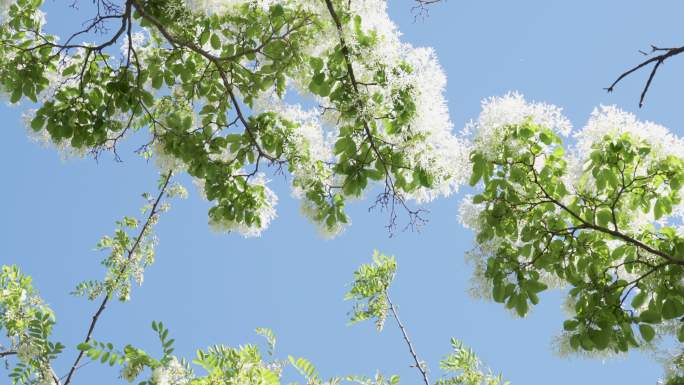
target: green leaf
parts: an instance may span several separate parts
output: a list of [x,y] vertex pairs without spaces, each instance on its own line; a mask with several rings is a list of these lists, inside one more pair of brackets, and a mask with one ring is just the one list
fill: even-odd
[[647,324],[640,324],[639,326],[639,330],[641,335],[645,341],[650,342],[655,336],[655,332],[654,328]]
[[211,34],[210,43],[211,47],[214,49],[219,49],[221,46],[221,42],[219,37],[215,34]]
[[209,28],[205,28],[201,34],[200,37],[200,43],[201,45],[205,45],[208,41],[210,36],[210,33]]
[[654,216],[656,220],[660,219],[666,212],[666,206],[663,198],[660,198],[656,200],[654,207]]
[[662,315],[664,319],[673,319],[681,316],[684,312],[684,305],[680,302],[672,298],[669,298],[664,301],[662,308]]
[[271,12],[272,12],[272,16],[277,17],[282,16],[284,13],[284,9],[282,5],[278,4],[277,4],[273,6]]
[[647,298],[647,294],[645,291],[641,291],[636,295],[635,295],[631,302],[631,306],[635,309],[639,308],[643,305]]
[[661,319],[661,315],[653,309],[649,309],[644,311],[640,314],[639,319],[643,322],[654,324],[660,323]]
[[43,117],[39,115],[35,116],[31,122],[31,127],[34,131],[38,131],[42,129],[45,125],[45,121],[44,117]]
[[564,330],[568,331],[572,331],[576,329],[578,327],[579,323],[577,320],[572,319],[564,321],[563,326]]
[[589,336],[592,342],[597,349],[601,350],[605,349],[608,345],[610,341],[610,329],[603,329],[599,330],[589,330]]
[[10,100],[11,103],[16,103],[20,100],[22,96],[22,92],[21,87],[16,87],[18,88],[15,88],[11,95]]
[[80,351],[86,351],[90,349],[91,349],[91,347],[89,343],[82,342],[84,343],[80,343],[77,345],[77,349]]
[[471,176],[469,182],[470,186],[475,186],[483,176],[485,171],[486,166],[486,162],[484,158],[480,154],[476,154],[473,158],[473,167]]
[[601,210],[596,213],[596,217],[598,225],[603,227],[607,227],[609,223],[611,223],[612,219],[612,215],[611,211],[607,209],[602,209],[604,210]]
[[504,285],[500,284],[495,284],[493,287],[493,298],[496,302],[500,303],[504,302],[506,297],[505,294],[505,289]]
[[519,295],[516,301],[515,305],[515,309],[517,313],[520,317],[524,317],[528,310],[528,305],[527,300],[524,296],[520,295]]

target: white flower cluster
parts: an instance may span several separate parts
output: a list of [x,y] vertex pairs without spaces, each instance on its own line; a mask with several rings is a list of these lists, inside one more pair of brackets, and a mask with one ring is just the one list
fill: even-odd
[[498,155],[501,144],[504,139],[503,135],[505,128],[509,126],[522,124],[529,119],[535,124],[549,128],[561,136],[568,136],[572,129],[571,123],[562,113],[562,109],[556,106],[544,103],[534,102],[527,102],[522,94],[515,92],[510,92],[501,97],[490,97],[482,101],[482,110],[477,121],[471,122],[463,129],[466,135],[474,134],[474,149],[482,153],[490,159]]
[[149,31],[143,28],[143,31],[139,31],[132,34],[131,33],[130,42],[128,38],[124,39],[120,49],[122,54],[125,56],[127,56],[129,52],[129,45],[135,53],[139,58],[145,56],[149,52],[148,48],[149,44]]
[[7,17],[7,13],[12,4],[13,4],[17,1],[15,0],[0,0],[0,23],[3,23],[6,17]]
[[152,380],[155,385],[182,385],[188,383],[192,378],[191,374],[186,367],[184,367],[174,356],[170,362],[163,366],[160,366],[154,369],[152,373]]
[[220,14],[232,12],[238,7],[247,4],[263,9],[267,9],[272,5],[277,3],[277,0],[185,0],[189,8],[197,12],[205,12],[208,14]]
[[[523,95],[517,92],[510,92],[500,97],[491,97],[481,100],[482,110],[477,120],[469,122],[463,130],[463,135],[472,137],[472,143],[467,143],[464,147],[469,147],[473,151],[477,151],[489,159],[494,159],[499,156],[503,141],[508,140],[507,144],[511,145],[510,139],[505,137],[506,127],[522,124],[529,120],[534,123],[551,129],[559,135],[566,137],[571,133],[572,125],[568,119],[562,114],[562,109],[556,106],[544,103],[526,101]],[[472,204],[472,196],[467,196],[462,200],[459,210],[459,221],[465,227],[476,231],[480,230],[479,215],[484,208],[483,204]],[[541,166],[542,158],[539,164],[535,163],[535,167]],[[469,164],[466,169],[472,169]]]
[[[409,80],[413,98],[416,108],[416,113],[410,124],[409,136],[417,135],[425,135],[425,140],[416,142],[408,142],[416,144],[406,149],[413,167],[419,167],[430,172],[434,179],[434,185],[429,189],[423,187],[411,196],[420,203],[429,201],[439,196],[448,196],[466,182],[470,173],[469,157],[471,150],[470,142],[453,134],[453,125],[450,119],[446,100],[444,96],[446,85],[446,75],[437,60],[436,54],[432,48],[415,48],[408,51],[405,60],[413,70]],[[407,136],[404,140],[411,140]]]
[[473,196],[469,194],[464,197],[459,206],[458,219],[462,226],[468,229],[478,232],[481,228],[482,222],[481,224],[480,215],[484,209],[484,205],[481,203],[477,204],[472,202]]
[[[651,147],[651,152],[642,160],[634,175],[639,176],[645,176],[649,167],[655,162],[661,161],[668,156],[673,156],[681,159],[684,158],[684,139],[675,135],[666,127],[647,121],[639,121],[634,114],[622,110],[614,106],[601,106],[593,111],[586,125],[574,135],[577,140],[568,163],[569,169],[574,171],[569,178],[572,178],[574,183],[578,183],[582,167],[589,159],[594,144],[602,142],[606,137],[615,138],[627,133],[634,140],[647,144]],[[633,211],[630,215],[629,230],[639,231],[652,226],[670,225],[675,227],[680,235],[684,235],[684,204],[674,204],[672,214],[656,221],[653,210],[646,213],[639,209]],[[668,184],[661,184],[659,192],[666,195],[670,192]],[[585,189],[591,189],[594,182],[593,178],[590,174]]]
[[652,148],[651,156],[661,159],[669,155],[684,158],[684,140],[672,134],[668,128],[648,121],[639,121],[634,114],[622,110],[615,106],[601,106],[593,111],[586,125],[574,135],[577,140],[577,150],[583,154],[590,154],[593,143],[602,141],[605,136],[617,137],[623,134],[629,134],[632,138],[648,143]]
[[182,160],[168,153],[164,148],[164,145],[161,141],[157,140],[153,143],[152,149],[154,156],[154,161],[161,174],[165,174],[169,172],[173,172],[185,170],[187,166],[185,164]]

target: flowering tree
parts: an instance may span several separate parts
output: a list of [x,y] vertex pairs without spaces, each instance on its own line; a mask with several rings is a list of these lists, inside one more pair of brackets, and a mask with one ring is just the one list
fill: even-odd
[[[277,196],[268,188],[264,168],[290,172],[294,195],[302,199],[302,211],[327,234],[336,235],[350,222],[344,209],[346,198],[359,196],[377,181],[382,187],[375,204],[389,208],[391,228],[396,224],[397,209],[406,210],[411,225],[421,222],[421,210],[413,207],[409,201],[423,202],[452,193],[461,181],[468,153],[460,140],[454,136],[443,96],[445,77],[432,50],[401,43],[396,26],[387,17],[385,1],[295,1],[243,0],[239,1],[171,0],[97,0],[85,28],[63,38],[43,31],[45,20],[39,0],[4,1],[0,14],[0,87],[12,103],[28,100],[36,106],[25,115],[33,134],[69,153],[96,155],[110,150],[118,160],[117,144],[143,129],[149,132],[137,151],[155,160],[163,172],[182,171],[192,175],[203,195],[215,205],[209,211],[209,222],[218,230],[237,231],[246,236],[258,236],[274,218]],[[80,42],[89,37],[96,43]]]
[[[477,232],[477,246],[469,257],[474,260],[479,281],[487,295],[523,317],[539,299],[539,294],[549,287],[570,287],[567,303],[569,318],[563,323],[564,332],[559,342],[563,351],[598,352],[626,352],[632,348],[667,349],[675,341],[684,342],[684,222],[684,191],[684,141],[659,125],[639,121],[632,115],[613,107],[602,107],[594,111],[585,127],[574,133],[575,143],[565,148],[563,138],[571,132],[571,126],[557,107],[536,103],[528,103],[517,93],[485,100],[481,114],[474,126],[471,184],[479,186],[479,194],[466,198],[461,208],[461,222]],[[667,356],[669,385],[683,382],[684,352],[679,344],[675,351],[663,351]]]
[[[381,0],[94,0],[82,29],[60,36],[46,32],[42,0],[0,0],[0,91],[13,103],[27,103],[26,123],[32,135],[70,155],[101,155],[107,151],[120,161],[119,144],[125,140],[140,140],[138,154],[155,161],[161,173],[158,195],[145,195],[144,219],[122,218],[113,236],[102,238],[98,248],[107,250],[105,279],[81,282],[73,292],[99,302],[73,364],[61,375],[51,365],[65,346],[50,339],[55,317],[32,288],[30,279],[13,266],[4,266],[0,275],[0,325],[6,337],[0,356],[12,362],[10,377],[14,383],[69,385],[86,359],[121,366],[121,376],[128,381],[145,377],[144,384],[278,383],[284,363],[272,357],[276,339],[268,329],[257,329],[268,341],[267,359],[255,345],[236,348],[217,346],[200,352],[194,361],[206,374],[194,376],[189,363],[173,356],[173,344],[163,323],[152,323],[162,345],[163,356],[157,358],[131,345],[120,349],[95,337],[97,322],[112,299],[129,300],[133,283],[141,283],[144,270],[154,259],[153,225],[168,207],[164,199],[184,195],[186,190],[172,181],[173,174],[189,173],[203,196],[210,201],[209,222],[216,229],[258,237],[275,217],[276,195],[269,187],[265,168],[289,174],[294,195],[302,200],[302,211],[329,237],[341,232],[350,221],[345,212],[345,202],[379,186],[374,204],[390,210],[389,228],[395,228],[398,211],[407,213],[410,226],[422,222],[420,204],[453,193],[466,180],[482,189],[461,205],[462,222],[477,232],[477,247],[471,254],[480,283],[494,299],[523,316],[549,286],[570,285],[568,308],[571,313],[560,342],[563,350],[625,352],[632,348],[655,347],[684,339],[682,196],[684,165],[681,140],[660,126],[642,122],[614,108],[598,109],[567,150],[562,140],[572,129],[557,107],[527,103],[517,94],[486,100],[471,141],[453,134],[443,93],[446,79],[432,50],[403,43]],[[357,271],[349,299],[359,300],[351,321],[374,319],[380,330],[389,316],[395,319],[424,383],[429,385],[427,366],[420,360],[389,296],[389,286],[397,268],[393,258],[380,256]],[[440,367],[461,374],[437,380],[437,384],[499,384],[502,378],[483,373],[474,354],[453,339],[453,350]],[[321,380],[310,361],[291,358],[309,384],[338,383],[344,379]],[[682,382],[682,348],[670,357],[669,383]],[[363,384],[396,384],[398,377],[346,378]],[[420,9],[440,0],[417,0]]]
[[[141,377],[146,385],[240,383],[278,384],[284,362],[264,358],[256,346],[235,348],[216,346],[200,352],[193,362],[206,373],[196,377],[187,362],[173,356],[173,342],[162,322],[151,325],[161,341],[163,355],[157,358],[131,345],[118,349],[95,334],[98,321],[112,300],[128,301],[134,283],[141,284],[144,270],[154,259],[153,225],[167,208],[166,198],[185,195],[185,189],[171,181],[174,174],[185,172],[193,177],[202,195],[215,204],[209,211],[209,222],[215,228],[257,237],[275,217],[276,196],[268,187],[264,167],[290,174],[294,195],[302,200],[302,211],[327,235],[337,234],[350,222],[343,208],[348,197],[358,197],[377,181],[381,189],[374,204],[390,209],[390,229],[395,226],[398,209],[407,212],[412,225],[422,221],[420,209],[412,206],[452,192],[465,180],[468,151],[464,140],[454,136],[443,96],[445,77],[432,50],[401,43],[396,26],[387,18],[385,1],[155,0],[94,0],[82,28],[62,37],[46,31],[42,0],[0,1],[0,91],[13,103],[31,104],[24,118],[32,136],[54,145],[66,155],[99,155],[110,151],[118,161],[121,141],[143,139],[137,152],[157,163],[161,173],[158,195],[145,194],[144,218],[123,217],[112,237],[103,237],[97,248],[109,252],[103,260],[105,278],[79,283],[73,293],[98,302],[72,365],[61,375],[51,365],[65,346],[50,339],[56,317],[16,266],[4,266],[0,275],[0,327],[5,335],[0,355],[12,367],[9,377],[14,384],[71,385],[83,363],[92,360],[121,366],[121,377],[129,382]],[[379,256],[375,265],[360,269],[351,297],[360,300],[386,298],[395,267],[392,259]],[[448,371],[463,370],[463,379],[449,378],[443,383],[494,384],[500,381],[479,371],[476,356],[453,340],[454,352],[443,366]],[[311,384],[323,384],[309,361],[290,359]],[[396,384],[398,376],[372,378],[350,377],[346,380],[367,384]],[[402,324],[398,323],[427,385],[426,366],[419,362]],[[276,341],[268,329],[256,330],[267,338],[270,358]],[[364,313],[369,319],[378,316],[376,306]],[[385,271],[378,282],[370,279]],[[324,383],[340,383],[342,377]]]

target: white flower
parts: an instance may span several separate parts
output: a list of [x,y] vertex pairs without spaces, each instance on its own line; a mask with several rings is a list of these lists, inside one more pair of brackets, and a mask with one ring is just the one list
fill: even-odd
[[410,135],[420,134],[425,135],[425,139],[407,148],[407,155],[413,160],[414,166],[428,171],[433,179],[433,185],[429,188],[422,188],[410,196],[420,203],[430,201],[439,196],[448,196],[466,182],[470,174],[469,156],[471,149],[470,143],[465,138],[454,136],[453,125],[450,119],[446,100],[444,96],[446,85],[446,75],[437,60],[436,54],[432,48],[417,48],[407,47],[408,51],[405,60],[413,69],[412,73],[408,75],[416,110],[415,116],[410,123]]
[[466,195],[462,200],[459,207],[458,218],[460,224],[464,227],[478,232],[481,228],[481,224],[480,215],[484,208],[484,204],[481,203],[477,204],[473,203],[472,199],[472,195]]
[[165,151],[164,146],[161,140],[156,140],[153,145],[153,151],[155,163],[158,168],[160,172],[165,174],[171,171],[178,171],[185,170],[186,166],[184,162],[176,157],[170,154]]
[[593,143],[603,141],[605,136],[616,137],[626,133],[636,140],[642,140],[651,145],[653,150],[650,155],[656,158],[663,158],[669,155],[676,156],[680,158],[684,157],[684,140],[672,134],[668,128],[648,121],[639,121],[634,114],[622,110],[614,106],[600,106],[593,111],[588,122],[575,136],[577,140],[577,150],[584,154],[590,154]]
[[129,52],[129,44],[132,43],[133,50],[135,51],[136,55],[140,58],[146,55],[148,51],[145,43],[149,38],[149,33],[147,30],[136,32],[131,35],[130,43],[128,37],[124,38],[121,47],[121,51],[124,56],[127,56]]
[[152,373],[152,379],[156,385],[181,385],[189,382],[192,378],[191,373],[178,361],[176,357],[174,357],[164,366],[160,366],[154,369]]
[[477,121],[469,123],[464,130],[465,134],[475,134],[474,143],[476,149],[490,159],[498,155],[498,151],[502,142],[504,129],[508,126],[523,124],[527,119],[531,119],[533,123],[551,129],[561,136],[568,136],[572,128],[571,122],[562,114],[562,109],[556,106],[544,103],[527,102],[522,95],[516,92],[510,92],[502,97],[493,97],[482,100],[482,110]]
[[166,368],[162,366],[158,366],[160,367],[155,368],[152,373],[152,379],[155,385],[171,385],[169,376],[168,372]]
[[125,381],[129,382],[133,382],[137,378],[140,373],[143,367],[131,365],[127,365],[125,366],[124,366],[121,372],[121,376]]
[[21,340],[16,349],[17,353],[17,356],[22,363],[27,363],[37,355],[40,353],[40,349],[36,346],[30,343],[30,340],[25,339]]
[[17,1],[15,0],[0,0],[0,23],[4,22],[10,7]]
[[205,12],[208,14],[221,14],[233,12],[238,7],[247,4],[266,10],[272,5],[278,2],[275,0],[186,0],[187,5],[196,12]]

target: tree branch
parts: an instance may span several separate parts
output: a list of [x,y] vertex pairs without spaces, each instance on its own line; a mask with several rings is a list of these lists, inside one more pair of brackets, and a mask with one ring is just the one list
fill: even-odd
[[396,307],[390,298],[387,290],[385,290],[385,295],[389,304],[390,304],[390,309],[397,324],[409,349],[409,351],[413,358],[415,363],[415,366],[419,371],[425,384],[426,385],[430,385],[427,370],[422,360],[420,360],[410,339],[405,328],[398,315]]
[[565,211],[582,224],[586,228],[590,229],[611,235],[624,241],[640,248],[652,254],[656,255],[665,259],[671,263],[684,266],[684,260],[676,258],[668,254],[654,248],[644,243],[621,232],[617,231],[588,222],[561,202],[551,196],[544,188],[538,180],[537,173],[534,167],[530,167],[534,177],[534,183],[539,187],[541,191],[547,199],[560,208]]
[[[169,172],[164,178],[163,183],[155,200],[153,203],[148,216],[132,246],[128,251],[126,258],[129,261],[140,245],[145,234],[153,221],[154,217],[158,214],[159,206],[168,186],[173,172]],[[112,296],[111,290],[105,296],[97,310],[93,316],[85,337],[82,343],[86,343],[90,341],[96,325],[101,315],[104,311]],[[70,385],[74,374],[78,368],[80,362],[84,355],[84,351],[81,350],[71,367],[66,377],[64,385]],[[116,280],[117,282],[124,273],[127,266],[125,264],[119,272],[119,275]]]
[[[645,97],[657,72],[661,65],[668,59],[684,52],[684,46],[675,48],[661,48],[651,45],[651,54],[658,52],[664,52],[661,54],[650,58],[621,74],[609,87],[604,89],[608,92],[612,92],[617,84],[625,78],[635,72],[651,64],[655,63],[641,93],[639,103],[639,107],[643,106]],[[648,53],[641,52],[648,56]]]
[[[363,118],[362,122],[364,131],[370,147],[378,160],[382,164],[385,175],[385,182],[386,188],[385,193],[379,196],[376,202],[387,206],[387,195],[391,194],[391,217],[389,226],[390,230],[393,228],[396,215],[394,211],[394,205],[397,201],[406,210],[411,218],[411,225],[415,221],[424,221],[420,216],[420,210],[411,210],[400,192],[396,190],[393,178],[385,160],[379,149],[375,138],[372,133],[367,120]],[[341,49],[347,70],[347,75],[352,86],[354,92],[358,97],[360,94],[359,87],[359,83],[356,78],[353,68],[350,51],[344,37],[342,24],[334,8],[332,0],[325,0],[326,5],[330,15],[336,27]]]

